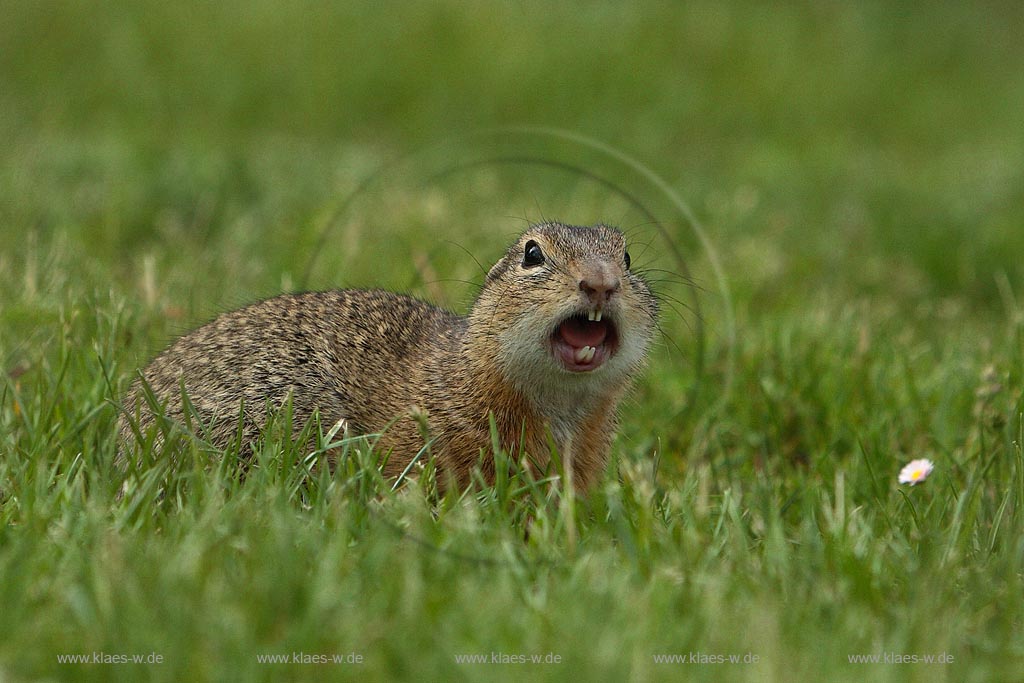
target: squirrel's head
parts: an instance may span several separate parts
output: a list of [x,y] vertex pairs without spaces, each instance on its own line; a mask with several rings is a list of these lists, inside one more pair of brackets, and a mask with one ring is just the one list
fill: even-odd
[[572,382],[622,383],[642,364],[656,324],[657,301],[642,278],[630,270],[631,263],[624,236],[619,230],[607,226],[583,227],[552,223],[532,226],[517,239],[488,273],[483,289],[470,315],[471,337],[495,340],[491,350],[504,374],[522,387],[564,385],[567,378]]

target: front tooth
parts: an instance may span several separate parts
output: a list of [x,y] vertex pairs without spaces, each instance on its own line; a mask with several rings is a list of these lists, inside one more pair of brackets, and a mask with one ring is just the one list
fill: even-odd
[[594,347],[585,346],[576,350],[574,354],[574,358],[577,363],[585,363],[591,360],[596,350]]
[[594,321],[599,320],[598,314],[593,310],[588,311],[588,321]]
[[603,312],[601,309],[598,309],[594,315],[593,321],[599,322],[602,320]]

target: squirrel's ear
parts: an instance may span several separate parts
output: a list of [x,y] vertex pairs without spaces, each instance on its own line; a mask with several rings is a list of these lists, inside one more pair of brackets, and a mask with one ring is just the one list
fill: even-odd
[[508,262],[507,258],[502,258],[489,270],[485,278],[488,283],[500,277],[502,273],[508,268]]

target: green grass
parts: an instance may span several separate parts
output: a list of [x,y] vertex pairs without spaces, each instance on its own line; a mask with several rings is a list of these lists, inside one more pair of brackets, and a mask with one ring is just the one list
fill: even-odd
[[[1024,301],[1024,58],[1018,5],[950,3],[762,6],[744,3],[622,5],[413,3],[399,8],[298,2],[158,3],[146,0],[121,10],[96,2],[3,3],[0,42],[0,567],[0,680],[681,680],[987,681],[1024,679]],[[296,449],[271,428],[246,478],[231,453],[214,460],[198,441],[179,440],[180,461],[151,454],[127,496],[113,465],[117,403],[136,370],[174,336],[229,308],[288,288],[386,285],[465,311],[486,268],[526,220],[616,223],[629,232],[636,267],[649,270],[666,307],[659,345],[627,405],[609,474],[590,498],[569,500],[521,478],[439,501],[414,485],[395,492],[377,474],[365,442],[352,441],[338,472],[308,471]],[[641,160],[694,208],[707,243],[639,169],[584,142],[536,131],[481,132],[519,125],[556,127],[609,145]],[[849,655],[952,654],[950,664],[850,664]],[[58,654],[160,655],[160,664],[61,664]],[[361,655],[359,664],[265,664],[257,655]],[[559,655],[560,664],[466,664],[456,655]],[[654,654],[757,655],[757,663],[656,663]],[[896,484],[899,467],[918,456],[934,460],[935,474],[915,488]],[[683,272],[647,211],[660,221],[686,259]]]

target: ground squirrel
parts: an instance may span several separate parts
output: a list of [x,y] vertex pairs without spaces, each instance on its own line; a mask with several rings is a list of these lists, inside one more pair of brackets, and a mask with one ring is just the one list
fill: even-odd
[[[493,416],[502,445],[511,454],[525,453],[542,466],[548,459],[552,442],[571,463],[576,489],[582,492],[593,486],[604,470],[615,429],[618,403],[644,362],[658,314],[657,302],[645,281],[632,271],[623,233],[608,226],[582,227],[550,222],[528,228],[488,272],[480,294],[465,317],[418,300],[382,290],[341,290],[281,295],[220,316],[174,342],[141,372],[167,417],[183,420],[182,386],[214,445],[223,447],[237,437],[241,405],[243,444],[251,443],[265,422],[268,407],[280,406],[291,395],[293,423],[298,431],[317,410],[323,426],[343,420],[351,433],[382,433],[377,449],[388,456],[384,474],[397,477],[423,447],[424,415],[440,483],[466,485],[475,466],[490,480],[495,473],[489,417]],[[122,452],[155,423],[138,378],[129,390],[120,423]]]

